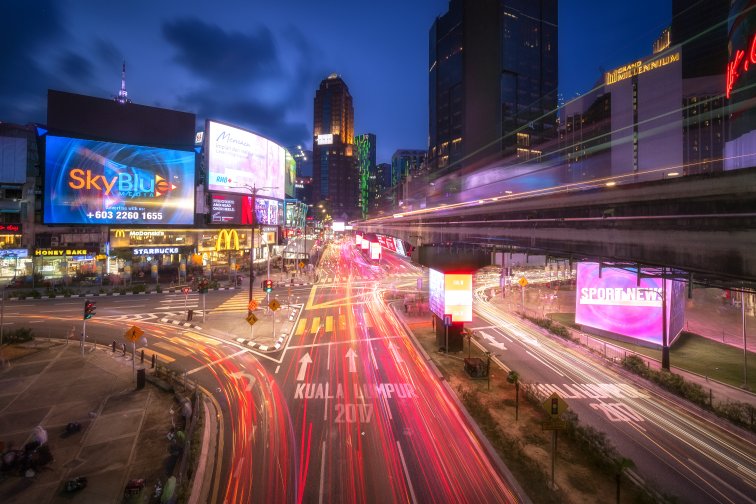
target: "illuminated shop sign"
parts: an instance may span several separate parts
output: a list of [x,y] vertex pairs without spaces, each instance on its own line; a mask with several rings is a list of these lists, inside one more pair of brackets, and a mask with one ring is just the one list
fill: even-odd
[[255,188],[265,189],[265,195],[284,200],[286,179],[285,170],[285,148],[263,137],[242,129],[211,121],[207,122],[207,143],[208,187],[209,191],[218,191],[248,194]]
[[28,258],[28,249],[0,249],[0,259],[14,258]]
[[318,134],[316,141],[317,145],[329,145],[333,144],[333,134],[320,134],[319,136]]
[[727,64],[726,73],[726,96],[729,100],[732,90],[736,83],[743,74],[749,71],[751,65],[756,65],[756,34],[754,34],[748,46],[747,52],[742,49],[735,50],[733,57]]
[[341,232],[345,231],[345,222],[341,221],[333,221],[332,226],[332,230],[335,232]]
[[443,273],[430,268],[429,273],[429,309],[441,319],[446,315],[452,315],[452,322],[472,322],[472,273]]
[[680,61],[681,54],[679,51],[675,53],[667,55],[645,62],[640,60],[605,73],[605,85],[608,86],[627,79],[640,74],[655,70],[675,62]]
[[181,253],[181,247],[173,246],[169,246],[167,247],[156,247],[134,248],[132,251],[133,255],[139,256],[148,255],[178,254]]
[[381,247],[379,243],[375,242],[370,242],[370,258],[373,260],[379,260],[381,257]]
[[91,250],[84,248],[36,248],[34,251],[34,256],[53,256],[51,257],[60,256],[75,256],[92,255],[97,253],[97,251]]
[[[641,277],[639,285],[637,272],[616,268],[601,267],[599,276],[599,263],[578,263],[576,307],[576,323],[658,345],[662,344],[662,282],[660,278]],[[683,329],[685,286],[683,282],[668,280],[666,289],[668,338],[671,343]]]
[[9,224],[5,223],[7,224],[0,224],[0,233],[4,232],[6,233],[10,232],[11,233],[20,233],[21,231],[21,224]]
[[47,134],[45,142],[46,154],[45,161],[44,224],[126,224],[186,225],[194,223],[195,165],[195,153],[191,152],[53,136]]
[[216,251],[227,250],[240,250],[239,239],[237,231],[233,229],[228,230],[224,229],[220,231],[216,240],[215,249]]
[[140,230],[136,231],[129,231],[129,237],[161,237],[165,236],[165,231]]

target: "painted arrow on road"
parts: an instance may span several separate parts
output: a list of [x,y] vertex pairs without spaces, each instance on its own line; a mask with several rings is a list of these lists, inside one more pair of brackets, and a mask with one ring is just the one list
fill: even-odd
[[243,371],[239,371],[231,374],[231,376],[237,379],[243,377],[247,378],[248,384],[247,382],[246,392],[250,391],[256,382],[256,378],[251,374]]
[[302,381],[305,377],[307,366],[313,362],[308,352],[303,355],[298,362],[300,363],[300,368],[297,377],[297,381]]
[[352,374],[356,372],[356,368],[355,359],[357,355],[355,351],[351,348],[347,351],[346,356],[346,358],[350,360],[349,366],[349,370]]
[[398,350],[396,346],[393,342],[389,342],[388,347],[393,354],[397,363],[397,364],[401,364],[403,361],[402,357],[399,354]]
[[489,342],[490,345],[501,350],[506,350],[506,348],[503,343],[498,342],[494,337],[486,333],[481,331],[480,333],[483,339],[484,339]]

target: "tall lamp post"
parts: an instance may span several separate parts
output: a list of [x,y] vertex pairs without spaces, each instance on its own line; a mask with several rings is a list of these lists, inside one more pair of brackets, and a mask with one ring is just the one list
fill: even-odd
[[[256,222],[255,209],[254,206],[251,208],[253,223],[249,259],[249,302],[253,301],[254,270],[254,231],[256,227]],[[233,186],[230,188],[239,189],[244,189],[250,192],[253,198],[252,205],[257,205],[256,204],[256,197],[258,192],[276,189],[279,188],[270,186],[266,187],[256,187],[255,185],[251,186],[245,184],[241,186]],[[248,316],[251,314],[252,310],[250,310],[248,305]]]

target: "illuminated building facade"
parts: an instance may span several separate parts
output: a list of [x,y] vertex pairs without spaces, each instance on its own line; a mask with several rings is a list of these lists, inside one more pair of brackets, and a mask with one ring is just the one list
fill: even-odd
[[353,142],[354,138],[354,115],[352,99],[346,84],[337,74],[332,74],[322,81],[315,95],[314,106],[313,157],[313,197],[315,201],[328,201],[333,216],[345,214],[351,217],[356,217],[360,214],[359,201],[359,176]]
[[541,156],[540,144],[557,137],[556,109],[557,103],[557,65],[558,47],[557,0],[450,0],[448,12],[437,18],[431,28],[429,38],[429,164],[431,172],[452,170],[484,160],[492,160],[512,155],[525,161]]
[[360,213],[362,218],[366,218],[369,212],[370,188],[370,176],[375,173],[376,161],[376,136],[370,133],[359,135],[354,138],[354,143],[356,151],[356,156],[359,169],[359,199]]
[[728,29],[729,33],[728,47],[730,48],[726,67],[725,90],[729,116],[728,132],[725,149],[725,170],[751,167],[756,165],[756,11],[753,0],[734,0],[731,6]]

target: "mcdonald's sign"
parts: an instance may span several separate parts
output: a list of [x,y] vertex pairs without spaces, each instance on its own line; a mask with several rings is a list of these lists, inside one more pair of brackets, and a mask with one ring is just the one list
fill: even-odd
[[125,237],[125,230],[121,229],[117,229],[116,231],[115,229],[115,233],[114,237],[117,238],[121,237]]
[[215,251],[228,250],[239,250],[239,240],[237,231],[234,229],[222,229],[219,233],[216,242],[215,247]]

